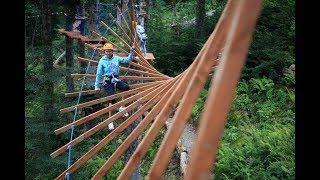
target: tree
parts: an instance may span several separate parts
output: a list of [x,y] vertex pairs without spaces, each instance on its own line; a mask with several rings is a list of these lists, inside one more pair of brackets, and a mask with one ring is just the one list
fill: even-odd
[[[66,80],[67,92],[71,92],[74,91],[74,83],[72,78],[70,75],[73,69],[73,57],[72,53],[73,49],[73,41],[71,37],[66,36],[66,71],[67,69]],[[72,26],[76,12],[76,4],[79,4],[79,1],[65,1],[66,17],[65,31],[72,31]]]
[[43,47],[43,55],[44,61],[43,59],[44,73],[45,77],[43,85],[44,95],[44,108],[45,116],[44,116],[47,121],[52,122],[53,116],[53,91],[54,87],[52,79],[53,65],[52,43],[52,39],[53,34],[52,29],[51,6],[48,2],[42,1],[42,6],[41,10],[43,15],[42,18],[43,28],[44,26],[43,33],[43,40],[45,45]]
[[197,31],[196,29],[196,34],[195,34],[197,38],[202,38],[204,35],[204,31],[205,25],[204,27],[205,13],[205,0],[197,0],[196,13],[196,25]]

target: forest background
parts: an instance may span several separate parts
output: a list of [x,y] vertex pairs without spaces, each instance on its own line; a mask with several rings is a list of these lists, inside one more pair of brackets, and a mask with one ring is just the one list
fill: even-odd
[[[214,172],[216,179],[295,179],[295,24],[295,0],[264,0],[262,12],[257,24],[248,54],[247,60],[237,87],[237,94],[233,102],[219,150]],[[56,136],[53,131],[70,121],[72,115],[61,115],[58,110],[75,103],[76,99],[69,99],[64,97],[64,93],[78,88],[79,84],[68,76],[71,72],[76,72],[80,69],[76,62],[77,52],[88,54],[87,50],[80,46],[75,42],[66,42],[65,37],[58,34],[56,29],[70,27],[74,20],[65,14],[74,14],[76,5],[83,5],[89,16],[93,14],[95,1],[47,1],[27,0],[25,4],[25,135],[25,179],[52,179],[65,169],[67,158],[65,154],[56,158],[51,158],[50,154],[59,147],[69,141],[69,133]],[[178,75],[186,69],[192,62],[213,30],[226,3],[226,0],[182,0],[178,1],[160,0],[148,0],[148,16],[146,29],[148,37],[148,50],[154,54],[156,58],[154,65],[160,72],[172,76]],[[86,179],[92,176],[117,147],[117,142],[113,142],[73,175],[78,179]],[[190,122],[196,127],[208,93],[209,82],[201,93],[196,104],[193,108]],[[159,138],[146,155],[145,162],[141,167],[141,174],[145,176],[160,143]],[[96,137],[74,150],[74,159],[78,158],[104,135],[99,133]],[[72,62],[64,60],[58,67],[53,66],[54,62],[68,45],[73,49]],[[119,174],[125,163],[122,157],[106,178],[113,179]],[[118,4],[116,0],[100,0],[100,2]],[[76,134],[81,132],[81,129],[76,129]]]

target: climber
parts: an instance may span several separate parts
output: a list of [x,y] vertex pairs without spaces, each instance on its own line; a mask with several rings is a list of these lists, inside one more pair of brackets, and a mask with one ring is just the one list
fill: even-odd
[[[96,90],[100,90],[100,87],[104,89],[108,96],[115,94],[116,89],[118,89],[122,91],[126,91],[129,90],[129,86],[126,83],[119,79],[119,74],[120,70],[119,65],[122,64],[128,64],[132,61],[133,57],[133,52],[134,48],[132,47],[130,48],[130,52],[128,56],[126,57],[120,57],[113,54],[114,49],[112,44],[111,43],[107,43],[100,49],[104,51],[105,55],[100,59],[97,67],[95,85],[94,83],[95,89]],[[112,121],[109,125],[110,130],[114,129],[114,128]],[[119,109],[119,111],[123,111],[125,109],[122,105]],[[116,103],[115,99],[114,99],[109,102],[113,103]],[[128,115],[128,113],[125,113],[126,118]]]
[[144,28],[142,25],[137,25],[136,30],[137,33],[140,40],[140,49],[144,54],[145,56],[146,54],[146,42],[148,38]]

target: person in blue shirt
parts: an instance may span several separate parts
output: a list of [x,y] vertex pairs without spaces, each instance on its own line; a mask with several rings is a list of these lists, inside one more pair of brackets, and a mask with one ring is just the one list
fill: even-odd
[[[94,86],[95,86],[95,90],[99,90],[102,88],[105,90],[108,96],[115,94],[116,89],[118,89],[122,91],[126,91],[130,89],[129,87],[126,83],[119,79],[120,65],[123,64],[128,64],[132,61],[133,57],[133,49],[131,46],[129,55],[126,57],[120,57],[116,55],[113,54],[114,49],[112,44],[111,43],[107,43],[101,48],[105,53],[105,55],[100,59],[97,67],[96,78]],[[121,106],[118,111],[122,111],[125,108]],[[112,103],[116,103],[115,99],[110,101]],[[111,128],[109,125],[109,130],[114,128]],[[128,116],[128,113],[126,113],[125,116]],[[104,76],[105,80],[103,81]]]

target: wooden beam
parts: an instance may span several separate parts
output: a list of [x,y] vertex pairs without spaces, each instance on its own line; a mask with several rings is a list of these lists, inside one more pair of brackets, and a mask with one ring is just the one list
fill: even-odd
[[129,49],[130,49],[130,45],[124,40],[115,32],[106,24],[102,21],[100,21],[103,26],[107,28],[107,30],[109,30],[113,36],[114,36],[120,41]]
[[136,88],[146,85],[153,83],[158,83],[167,81],[168,80],[164,80],[160,81],[150,82],[141,83],[133,84],[129,85],[130,89]]
[[94,94],[101,93],[104,91],[102,90],[85,90],[87,91],[82,91],[67,93],[65,93],[65,97],[72,97],[79,96],[79,93],[81,93],[81,95],[90,95]]
[[[121,12],[121,17],[125,23],[126,26],[129,32],[129,34],[132,34],[131,30],[127,22],[122,13]],[[119,11],[120,12],[122,11],[118,8],[120,7],[117,7]]]
[[136,127],[117,149],[109,158],[98,171],[92,178],[93,179],[98,179],[102,177],[111,167],[124,152],[128,149],[130,145],[143,131],[152,121],[156,117],[163,107],[165,103],[168,99],[173,90],[176,88],[178,82],[181,81],[181,75],[182,77],[181,73],[180,75],[175,78],[178,78],[175,82],[170,88],[162,97],[158,102],[147,115]]
[[128,51],[127,51],[114,43],[103,36],[97,32],[93,31],[92,32],[93,34],[100,37],[106,41],[106,42],[111,43],[115,48],[116,46],[116,49],[122,52],[128,53]]
[[225,38],[230,29],[231,19],[234,15],[233,12],[236,6],[227,6],[224,12],[221,16],[212,34],[208,39],[204,48],[203,55],[198,59],[199,63],[192,74],[191,80],[190,80],[187,88],[176,111],[172,121],[173,121],[172,127],[168,130],[162,142],[158,152],[153,162],[149,171],[148,177],[152,179],[159,179],[162,177],[165,170],[166,169],[177,142],[182,134],[185,125],[191,114],[192,108],[196,102],[199,95],[204,86],[207,81],[209,74],[216,62],[211,60],[216,58],[222,46],[224,46]]
[[[158,77],[166,77],[166,79],[168,79],[171,77],[161,75],[159,74],[151,73],[139,70],[123,67],[121,65],[120,69],[122,70],[131,72],[144,75]],[[86,63],[90,62],[92,66],[96,66],[98,65],[98,61],[85,58],[79,57],[78,56],[78,60],[81,62],[88,62]],[[134,63],[130,64],[134,66],[138,65],[137,67],[141,68],[141,65]],[[146,69],[149,70],[151,69]],[[142,67],[144,67],[143,65]]]
[[[129,49],[132,47],[125,41],[116,33],[106,24],[102,21],[101,20],[101,24],[107,28],[111,33],[113,35],[119,40]],[[139,52],[139,50],[134,50],[140,59],[140,63],[157,71]]]
[[123,97],[125,97],[134,94],[147,89],[148,88],[152,87],[162,82],[153,82],[153,84],[151,84],[139,87],[140,88],[133,89],[126,91],[122,92],[112,95],[97,99],[86,102],[76,105],[64,108],[60,110],[60,113],[66,113],[72,111],[76,108],[80,109],[94,105],[98,104],[118,98]]
[[[126,109],[122,111],[117,113],[105,120],[100,123],[73,140],[61,147],[51,154],[51,157],[55,157],[66,151],[69,145],[73,145],[72,146],[76,145],[85,139],[91,136],[100,130],[106,127],[108,124],[121,117],[126,113],[142,104],[143,103],[151,99],[154,95],[154,94],[158,93],[165,84],[170,83],[168,82],[166,83],[161,85],[161,86],[145,95],[141,97],[135,102],[126,107]],[[121,105],[119,101],[118,103],[117,103],[111,106],[117,105],[116,104]]]
[[[79,93],[81,93],[81,95],[90,95],[99,93],[103,93],[105,91],[101,90],[85,90],[87,91],[82,91],[67,93],[65,93],[65,97],[72,97],[79,96]],[[167,80],[163,80],[161,81],[157,81],[151,82],[141,83],[133,84],[129,85],[130,90],[131,89],[133,89],[147,85],[153,83],[158,83],[166,81]]]
[[[153,81],[162,80],[166,80],[169,78],[165,77],[149,77],[133,76],[120,76],[118,77],[122,80],[146,80]],[[72,79],[73,78],[77,78],[79,79],[84,77],[92,79],[96,78],[96,75],[94,74],[82,74],[74,73],[76,74],[71,74]]]
[[214,164],[220,139],[221,139],[226,121],[229,108],[234,97],[236,86],[240,77],[241,71],[244,65],[249,47],[257,20],[261,10],[262,4],[262,0],[236,0],[238,4],[235,12],[236,14],[232,21],[231,27],[232,31],[228,34],[226,47],[221,60],[221,66],[213,80],[214,86],[211,87],[209,93],[200,122],[199,131],[195,142],[192,149],[190,164],[187,168],[187,172],[184,178],[187,180],[203,178],[207,179]]
[[139,70],[128,68],[124,67],[120,67],[121,70],[134,73],[140,75],[144,75],[154,77],[161,77],[166,79],[170,79],[170,77],[164,77],[161,75],[153,73],[151,73]]
[[155,89],[159,86],[159,84],[157,85],[149,88],[133,96],[123,99],[123,100],[116,103],[111,106],[109,106],[89,115],[79,119],[60,128],[55,130],[54,132],[57,134],[59,134],[66,131],[74,126],[78,126],[89,121],[93,120],[93,119],[106,113],[120,107],[121,106],[136,100],[144,96]]
[[128,64],[136,67],[142,70],[146,70],[145,71],[154,73],[158,74],[163,77],[170,77],[159,72],[149,68],[150,67],[146,67],[141,65],[134,62],[131,62]]
[[123,179],[130,176],[136,168],[149,147],[157,135],[163,125],[164,125],[167,118],[177,103],[178,103],[184,92],[197,65],[201,56],[203,56],[204,48],[208,42],[208,40],[206,43],[199,53],[196,58],[186,71],[184,72],[185,74],[179,82],[179,83],[172,93],[171,92],[170,97],[162,108],[160,112],[156,118],[154,122],[149,129],[139,145],[127,163],[125,167],[121,173],[119,177],[119,179]]
[[98,65],[98,61],[85,58],[79,57],[77,58],[79,62],[86,62],[86,63],[90,62],[90,65],[95,66],[96,66]]
[[109,14],[108,14],[110,18],[114,21],[116,25],[120,30],[122,32],[122,36],[123,34],[124,36],[130,43],[131,39],[130,38],[119,24],[112,15],[110,12]]
[[166,80],[169,78],[165,77],[149,77],[133,76],[120,76],[120,79],[125,80],[140,80],[155,81],[162,80]]
[[170,82],[171,83],[166,84],[164,89],[163,89],[150,100],[140,108],[131,116],[117,127],[109,134],[97,144],[86,153],[67,169],[55,179],[62,179],[65,175],[68,171],[68,173],[72,173],[74,172],[83,165],[99,151],[118,135],[122,132],[131,124],[135,121],[141,116],[149,109],[153,107],[158,101],[161,97],[163,93],[165,93],[168,88],[170,88],[174,81]]

